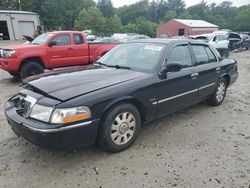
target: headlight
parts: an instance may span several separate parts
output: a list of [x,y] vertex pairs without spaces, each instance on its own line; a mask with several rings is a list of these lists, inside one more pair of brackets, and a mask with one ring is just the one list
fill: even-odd
[[59,108],[54,110],[54,108],[52,107],[48,107],[37,104],[35,104],[31,112],[30,117],[41,121],[50,123],[55,124],[61,124],[74,122],[82,120],[88,119],[92,116],[91,115],[89,108],[84,106],[80,107],[71,108],[59,109]]
[[84,106],[80,107],[73,108],[59,109],[55,109],[51,117],[51,122],[49,122],[53,124],[57,124],[68,123],[78,121],[88,119],[91,117],[91,113],[89,108]]
[[2,55],[3,58],[8,58],[15,54],[15,51],[13,50],[3,50],[1,55]]
[[52,107],[48,107],[37,104],[35,104],[31,112],[30,117],[41,121],[48,122],[49,122],[53,109]]

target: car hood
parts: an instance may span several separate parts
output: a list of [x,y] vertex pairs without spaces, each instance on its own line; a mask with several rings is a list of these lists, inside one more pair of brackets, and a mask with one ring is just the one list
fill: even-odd
[[73,73],[69,68],[66,72],[56,72],[48,73],[44,75],[31,78],[34,80],[26,82],[26,88],[32,90],[45,96],[53,98],[61,101],[65,101],[76,97],[106,88],[112,86],[120,84],[143,77],[146,73],[137,72],[128,70],[111,68],[100,68],[102,67],[92,65],[82,68],[78,70],[73,69]]
[[29,49],[33,50],[39,48],[41,48],[41,45],[37,45],[27,44],[20,44],[18,45],[12,45],[3,47],[3,49],[16,50],[29,50]]

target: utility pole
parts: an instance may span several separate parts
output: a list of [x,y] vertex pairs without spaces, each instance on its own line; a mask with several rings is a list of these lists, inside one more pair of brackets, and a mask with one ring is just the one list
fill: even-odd
[[21,12],[21,0],[19,0],[19,9]]

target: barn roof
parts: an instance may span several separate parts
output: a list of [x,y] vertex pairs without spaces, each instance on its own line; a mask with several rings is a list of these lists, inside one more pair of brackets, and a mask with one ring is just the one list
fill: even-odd
[[190,27],[197,28],[218,28],[219,26],[213,24],[205,21],[203,20],[195,20],[179,19],[174,19],[174,20]]

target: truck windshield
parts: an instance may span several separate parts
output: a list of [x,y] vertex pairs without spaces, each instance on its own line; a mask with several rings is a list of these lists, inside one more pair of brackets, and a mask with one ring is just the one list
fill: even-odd
[[46,41],[54,34],[50,33],[46,33],[41,35],[40,36],[33,40],[31,44],[36,45],[44,45],[42,44],[46,43]]
[[153,72],[157,65],[163,53],[165,45],[161,44],[151,43],[127,43],[125,44],[121,44],[118,46],[114,48],[100,59],[99,59],[97,63],[104,65],[108,67],[123,68],[144,72],[149,72],[147,73]]

